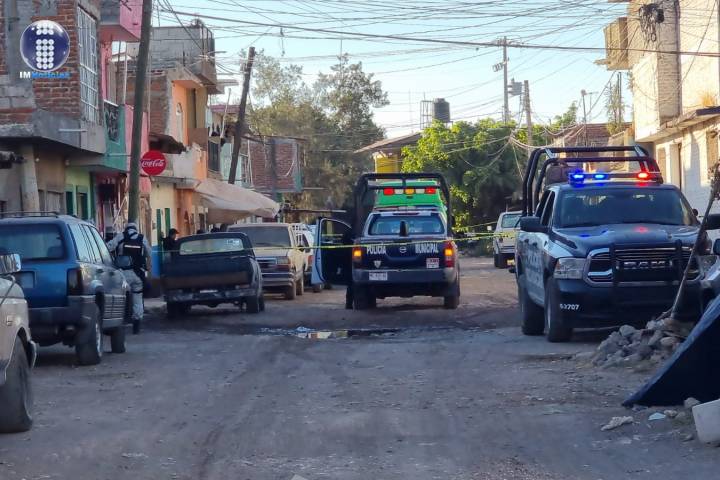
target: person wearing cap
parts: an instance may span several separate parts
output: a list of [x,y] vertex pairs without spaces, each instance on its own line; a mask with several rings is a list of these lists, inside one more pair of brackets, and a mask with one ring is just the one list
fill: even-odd
[[131,261],[129,266],[123,269],[124,275],[131,288],[132,300],[132,311],[133,333],[138,334],[144,314],[143,293],[151,252],[151,248],[147,240],[138,230],[137,223],[129,222],[122,234],[115,236],[108,244],[109,250],[119,256],[129,257]]

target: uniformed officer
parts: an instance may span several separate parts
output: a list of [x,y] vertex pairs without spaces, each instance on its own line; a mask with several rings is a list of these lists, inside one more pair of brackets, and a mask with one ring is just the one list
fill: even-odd
[[130,286],[132,295],[132,310],[133,332],[136,334],[140,332],[140,328],[144,313],[143,298],[143,293],[151,252],[151,248],[147,240],[139,231],[136,223],[129,222],[122,234],[114,237],[108,244],[108,248],[118,256],[125,256],[129,257],[131,261],[130,266],[124,269],[124,275]]

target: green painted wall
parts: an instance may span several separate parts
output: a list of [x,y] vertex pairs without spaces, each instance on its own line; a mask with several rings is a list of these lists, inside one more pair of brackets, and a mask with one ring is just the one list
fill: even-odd
[[94,206],[92,182],[91,174],[87,170],[69,167],[65,169],[66,197],[66,204],[69,208],[72,204],[73,211],[67,211],[68,214],[76,215],[86,217],[83,219],[90,219],[94,218]]

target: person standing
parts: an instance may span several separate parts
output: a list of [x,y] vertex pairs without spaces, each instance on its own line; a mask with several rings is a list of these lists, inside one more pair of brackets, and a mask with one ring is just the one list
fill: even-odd
[[164,252],[172,253],[178,251],[178,241],[179,233],[177,229],[171,228],[169,232],[168,236],[163,239],[163,248]]
[[119,257],[124,256],[129,257],[131,263],[124,269],[124,275],[130,286],[132,299],[132,311],[133,333],[137,335],[140,331],[144,313],[143,296],[151,252],[151,248],[147,240],[138,230],[137,223],[129,222],[122,234],[115,236],[108,244],[109,250]]

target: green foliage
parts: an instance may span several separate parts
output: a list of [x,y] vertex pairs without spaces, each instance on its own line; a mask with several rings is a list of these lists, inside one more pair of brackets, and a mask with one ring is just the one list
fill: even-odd
[[499,214],[511,205],[521,182],[521,173],[526,157],[525,151],[517,149],[508,140],[516,127],[512,124],[506,124],[490,119],[483,119],[474,124],[461,121],[449,126],[437,122],[425,130],[417,146],[404,148],[405,159],[402,170],[409,172],[426,172],[437,171],[443,173],[450,185],[454,210],[458,226],[463,227],[496,220]]
[[327,207],[337,208],[347,205],[353,185],[360,173],[372,170],[370,156],[354,155],[354,151],[383,137],[384,133],[374,122],[371,108],[387,105],[388,101],[380,82],[373,79],[373,75],[364,72],[361,63],[350,64],[346,58],[332,68],[330,74],[320,74],[315,84],[309,85],[304,81],[302,67],[295,65],[282,66],[277,60],[262,54],[257,56],[252,96],[255,107],[251,112],[250,124],[255,134],[295,136],[308,140],[303,171],[305,187],[323,188],[320,190],[311,190],[290,199],[297,207]]

